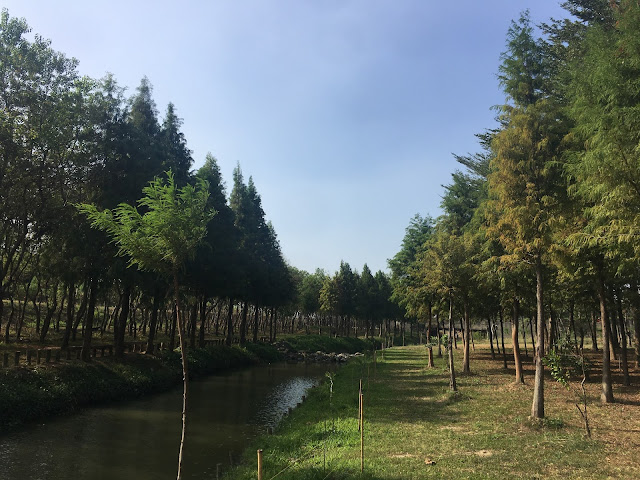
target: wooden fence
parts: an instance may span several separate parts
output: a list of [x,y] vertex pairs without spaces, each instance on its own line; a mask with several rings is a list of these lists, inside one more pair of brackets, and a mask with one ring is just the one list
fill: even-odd
[[[64,361],[71,361],[80,360],[82,347],[80,346],[71,346],[64,350],[58,347],[53,347],[19,350],[11,352],[4,352],[2,356],[2,368],[22,366],[26,366],[55,363],[60,363]],[[114,347],[111,343],[107,345],[96,345],[91,347],[91,358],[97,358],[109,356],[113,356],[114,352]],[[125,352],[132,353],[146,353],[147,345],[146,341],[125,343]],[[225,344],[226,339],[222,338],[206,339],[204,342],[205,347],[215,345],[221,345]],[[152,353],[157,354],[169,348],[167,343],[162,342],[154,344]],[[268,341],[268,337],[261,337],[260,342],[264,343]],[[231,343],[239,344],[239,338],[233,338]]]

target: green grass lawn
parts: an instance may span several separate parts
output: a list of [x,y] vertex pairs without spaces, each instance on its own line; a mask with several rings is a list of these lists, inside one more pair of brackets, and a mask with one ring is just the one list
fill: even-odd
[[[479,347],[471,356],[472,375],[458,376],[459,394],[448,393],[448,372],[443,358],[436,358],[436,369],[426,369],[426,350],[424,346],[389,348],[375,366],[367,360],[356,360],[339,370],[335,378],[333,398],[329,400],[329,382],[311,392],[306,402],[285,419],[273,435],[260,438],[246,453],[243,465],[227,473],[226,479],[256,479],[256,448],[264,449],[264,479],[341,479],[354,478],[377,479],[511,479],[515,478],[568,479],[640,478],[640,405],[637,387],[615,388],[616,397],[621,403],[603,406],[598,403],[599,387],[598,372],[594,372],[588,388],[593,439],[586,439],[576,406],[576,384],[569,391],[547,377],[545,393],[547,419],[541,426],[528,422],[532,396],[533,368],[530,358],[526,360],[526,385],[513,385],[513,369],[504,370],[500,359],[492,360],[489,351]],[[358,384],[361,377],[364,383],[365,421],[364,431],[365,467],[364,474],[360,474],[360,436],[357,422]],[[636,385],[640,382],[636,371],[632,382]],[[456,351],[456,362],[460,363],[460,351]]]

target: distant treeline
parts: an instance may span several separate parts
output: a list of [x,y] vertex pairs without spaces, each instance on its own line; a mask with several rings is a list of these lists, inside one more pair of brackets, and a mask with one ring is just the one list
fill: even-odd
[[173,347],[176,343],[176,317],[172,287],[167,279],[129,265],[129,259],[117,256],[118,249],[105,233],[91,228],[87,218],[77,211],[80,204],[94,204],[99,209],[113,209],[123,202],[135,206],[145,186],[171,171],[177,187],[207,181],[209,207],[216,212],[194,258],[180,273],[190,344],[202,343],[206,334],[227,336],[228,343],[267,336],[273,340],[277,331],[304,328],[348,335],[371,330],[384,316],[402,318],[402,313],[389,302],[390,283],[381,271],[374,277],[365,265],[361,277],[345,263],[333,278],[320,271],[310,275],[285,263],[273,226],[266,221],[259,194],[251,177],[246,182],[239,165],[234,171],[231,192],[227,195],[216,159],[209,153],[200,169],[192,171],[193,161],[174,105],[170,103],[160,121],[149,80],[145,76],[134,94],[128,98],[112,74],[98,80],[78,75],[78,62],[51,48],[50,42],[37,35],[31,41],[26,20],[13,18],[3,9],[0,22],[0,322],[0,332],[5,343],[27,337],[66,348],[83,328],[90,310],[96,336],[112,332],[117,356],[123,354],[125,337],[146,337],[151,347],[159,334]]

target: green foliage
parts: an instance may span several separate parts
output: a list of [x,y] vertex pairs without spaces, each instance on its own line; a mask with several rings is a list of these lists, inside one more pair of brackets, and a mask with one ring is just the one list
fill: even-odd
[[533,104],[542,97],[547,69],[541,41],[534,38],[528,9],[520,15],[518,22],[512,21],[507,34],[507,51],[501,55],[502,64],[499,68],[500,73],[498,77],[500,82],[509,98],[517,105],[529,105]]
[[608,249],[610,244],[631,244],[637,257],[640,250],[639,233],[640,207],[639,170],[640,154],[638,147],[640,140],[640,42],[638,34],[640,27],[640,7],[637,2],[625,0],[609,11],[615,22],[591,25],[586,33],[582,45],[585,54],[569,63],[570,81],[566,91],[570,102],[568,111],[575,123],[570,139],[573,145],[567,170],[573,181],[571,191],[585,203],[584,213],[589,223],[573,240],[579,245],[602,246]]
[[163,273],[169,276],[183,266],[184,262],[194,254],[195,248],[202,240],[206,233],[206,225],[215,213],[207,207],[208,192],[207,186],[202,180],[197,187],[187,185],[178,189],[171,171],[168,171],[166,185],[161,178],[155,178],[143,191],[144,197],[139,200],[138,204],[142,213],[134,206],[122,203],[114,211],[108,210],[99,211],[96,206],[85,204],[78,207],[91,221],[92,226],[108,233],[118,247],[118,255],[130,257],[130,265],[136,264],[142,269]]
[[576,346],[567,335],[559,340],[543,359],[543,363],[548,367],[553,378],[563,386],[569,389],[569,382],[572,375],[578,375],[582,376],[583,372],[588,375],[590,368],[589,362],[581,355],[576,354]]

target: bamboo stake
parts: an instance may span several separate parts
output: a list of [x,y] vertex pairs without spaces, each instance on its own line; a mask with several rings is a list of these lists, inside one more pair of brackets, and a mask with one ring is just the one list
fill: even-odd
[[360,379],[359,386],[359,394],[358,415],[358,431],[362,430],[361,429],[362,409],[362,379]]

